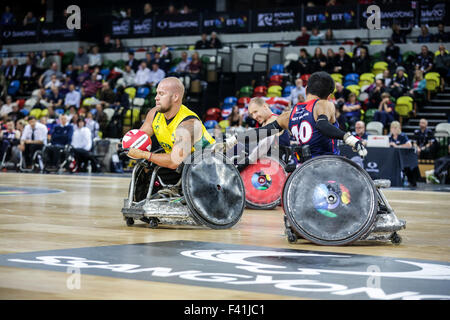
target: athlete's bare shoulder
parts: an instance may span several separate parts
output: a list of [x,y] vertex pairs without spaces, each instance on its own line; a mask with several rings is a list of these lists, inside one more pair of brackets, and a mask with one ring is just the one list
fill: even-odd
[[328,119],[331,123],[335,123],[335,107],[333,102],[326,100],[318,100],[314,108],[314,119],[317,120],[318,116],[322,115],[326,115]]
[[152,125],[155,114],[161,109],[158,107],[154,107],[147,113],[146,118],[140,129],[141,130],[145,132],[150,136],[154,135],[153,134],[153,130]]

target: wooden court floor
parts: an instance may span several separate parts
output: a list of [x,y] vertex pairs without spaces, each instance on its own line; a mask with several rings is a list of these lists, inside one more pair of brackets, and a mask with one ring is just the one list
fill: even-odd
[[[284,234],[284,227],[281,208],[269,211],[246,210],[241,220],[232,229],[221,230],[175,227],[151,229],[139,221],[132,227],[127,227],[120,211],[127,192],[130,179],[120,177],[0,173],[0,187],[9,186],[60,189],[65,192],[54,194],[19,195],[0,196],[0,254],[6,254],[37,251],[181,240],[199,241],[269,247],[360,254],[404,258],[412,258],[450,262],[450,193],[421,191],[385,190],[386,195],[399,218],[407,220],[407,229],[400,231],[404,242],[397,246],[387,243],[359,242],[351,246],[341,247],[322,247],[302,242],[289,245]],[[10,267],[0,267],[0,299],[286,299],[291,299],[296,297],[195,286],[114,278],[92,275],[83,275],[83,284],[80,290],[68,290],[66,284],[67,274],[62,272]]]

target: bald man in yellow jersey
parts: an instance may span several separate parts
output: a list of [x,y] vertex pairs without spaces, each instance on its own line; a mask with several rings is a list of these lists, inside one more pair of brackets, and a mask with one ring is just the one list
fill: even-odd
[[140,129],[148,134],[150,137],[154,135],[166,153],[154,153],[132,148],[128,151],[128,156],[139,159],[146,159],[161,167],[165,167],[171,169],[175,169],[197,148],[202,148],[215,142],[204,126],[199,117],[192,111],[182,104],[183,97],[185,89],[183,83],[177,78],[173,77],[169,77],[162,80],[158,85],[155,100],[157,106],[149,111],[143,124]]

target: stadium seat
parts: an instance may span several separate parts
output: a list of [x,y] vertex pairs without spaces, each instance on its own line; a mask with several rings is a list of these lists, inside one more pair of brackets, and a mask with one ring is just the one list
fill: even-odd
[[371,40],[370,44],[368,45],[381,45],[383,44],[383,40],[377,39],[375,40]]
[[59,108],[55,110],[55,113],[58,115],[64,114],[64,109],[60,108]]
[[334,73],[332,74],[331,75],[331,76],[335,82],[343,83],[343,75],[339,73]]
[[139,87],[136,93],[136,97],[139,98],[145,98],[143,99],[147,98],[147,97],[150,93],[150,89],[147,87]]
[[388,69],[388,64],[386,62],[382,61],[379,61],[374,64],[372,72],[373,73],[376,75],[380,73],[383,73],[383,71]]
[[132,126],[131,117],[132,114],[133,116],[133,123],[139,121],[140,109],[141,108],[132,108],[133,112],[133,114],[131,113],[131,109],[130,109],[126,111],[123,123],[124,126]]
[[373,82],[374,81],[366,80],[360,80],[358,83],[358,84],[361,88],[365,86],[370,86]]
[[73,60],[75,56],[75,53],[73,52],[65,52],[63,56],[61,62],[63,66],[68,66],[66,65],[72,64]]
[[[281,85],[283,81],[283,76],[281,75],[276,74],[271,76],[269,81],[274,85]],[[270,85],[269,86],[270,88]]]
[[132,100],[135,98],[136,94],[136,89],[132,87],[129,87],[124,90],[124,92],[125,92],[129,95],[129,99]]
[[206,129],[214,129],[218,123],[216,120],[208,120],[204,122],[204,125]]
[[104,75],[103,76],[105,80],[109,75],[110,73],[110,69],[106,68],[105,68],[101,70],[100,73],[100,74]]
[[268,88],[267,95],[269,97],[281,97],[282,93],[282,87],[280,86],[272,86]]
[[364,80],[371,81],[371,83],[373,83],[375,79],[375,74],[371,73],[364,73],[360,75],[359,79],[360,81]]
[[41,109],[37,108],[33,109],[32,109],[29,114],[30,116],[34,116],[36,119],[40,119],[42,111]]
[[285,97],[286,97],[290,96],[291,92],[295,87],[296,86],[291,85],[290,86],[286,86],[283,90],[282,96]]
[[375,53],[372,55],[372,61],[374,61],[374,63],[379,61],[383,61],[383,53],[384,52],[380,51]]
[[398,98],[396,102],[395,111],[402,117],[408,117],[410,112],[413,110],[413,98],[408,96],[402,96]]
[[366,132],[367,134],[376,135],[382,135],[383,133],[383,123],[376,121],[372,121],[366,124]]
[[450,123],[438,123],[435,128],[435,137],[450,137]]
[[259,97],[266,96],[267,92],[267,87],[265,86],[259,86],[255,87],[255,88],[253,92],[253,97]]
[[110,70],[114,68],[114,64],[116,64],[111,60],[105,60],[102,65],[104,69],[108,69]]
[[228,105],[233,106],[237,104],[238,100],[237,98],[233,96],[229,96],[224,99],[224,105]]
[[284,73],[284,68],[283,64],[276,64],[272,66],[270,70],[271,73],[274,74]]
[[359,85],[346,85],[348,86],[344,87],[353,93],[357,96],[358,96],[360,92],[360,88],[361,89]]
[[7,91],[8,95],[15,96],[17,93],[20,87],[20,81],[18,80],[13,80],[9,85]]
[[141,107],[145,104],[145,100],[144,98],[136,97],[133,100],[133,106],[140,107]]
[[[106,114],[108,123],[112,118],[114,114],[115,110],[114,112],[114,109],[110,108],[106,108],[102,111]],[[94,110],[96,110],[95,108]]]
[[[435,57],[439,56],[440,54],[440,50],[437,50],[435,53]],[[447,50],[444,51],[446,52],[444,53],[449,54],[449,51]]]
[[126,62],[122,59],[118,59],[120,60],[115,61],[114,66],[122,70],[126,69],[125,68]]
[[354,84],[354,85],[358,84],[359,80],[359,75],[356,73],[348,73],[344,78],[344,84],[351,85],[349,84]]
[[297,61],[299,59],[299,55],[295,53],[290,53],[285,56],[285,61],[284,66],[287,67],[291,62],[292,61]]
[[350,52],[345,53],[351,58],[353,58],[353,52],[350,51]]
[[411,63],[415,61],[417,54],[413,51],[408,51],[403,53],[402,58],[403,62],[407,63]]
[[241,97],[240,99],[239,97],[237,104],[239,108],[243,108],[247,106],[251,99],[248,97]]
[[241,88],[239,93],[239,97],[250,97],[252,95],[253,91],[253,87],[251,86],[245,86]]

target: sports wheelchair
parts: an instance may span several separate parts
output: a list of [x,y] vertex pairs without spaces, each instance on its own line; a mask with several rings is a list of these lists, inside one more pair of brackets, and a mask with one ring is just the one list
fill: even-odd
[[[137,219],[148,224],[150,228],[155,228],[159,225],[180,225],[201,226],[213,229],[221,229],[230,228],[238,222],[242,215],[245,205],[245,190],[238,171],[235,167],[223,153],[215,151],[214,147],[209,147],[203,150],[194,152],[189,159],[175,170],[171,170],[156,165],[145,160],[138,160],[133,170],[127,198],[121,211],[128,226],[132,226]],[[161,148],[158,152],[162,152]]]

